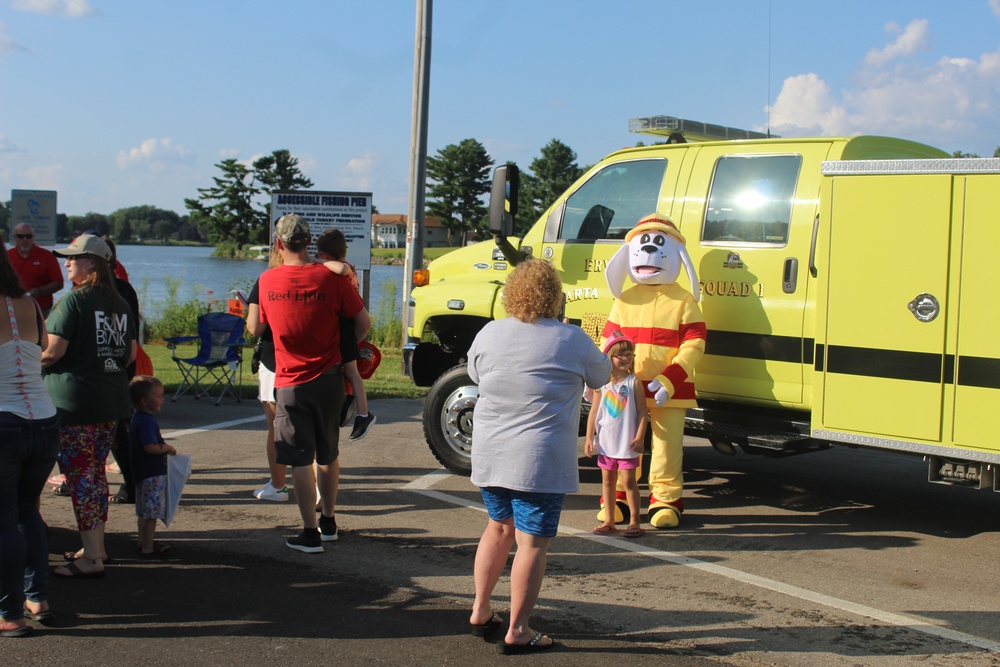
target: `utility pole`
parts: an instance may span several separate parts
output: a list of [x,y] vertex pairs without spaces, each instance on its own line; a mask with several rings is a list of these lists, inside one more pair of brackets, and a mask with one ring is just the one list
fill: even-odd
[[409,300],[413,285],[413,272],[423,266],[423,252],[426,176],[428,110],[431,49],[432,0],[416,0],[416,24],[410,167],[410,183],[402,305],[403,330],[402,345],[408,343],[407,324],[409,317]]

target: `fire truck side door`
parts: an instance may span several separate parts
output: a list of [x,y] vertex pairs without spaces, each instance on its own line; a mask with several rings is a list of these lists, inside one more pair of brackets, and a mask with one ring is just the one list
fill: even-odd
[[764,154],[758,145],[703,145],[691,173],[681,217],[681,230],[702,284],[702,308],[708,328],[706,355],[695,370],[697,391],[702,398],[742,398],[797,408],[812,398],[802,389],[806,372],[811,373],[813,342],[804,325],[807,298],[813,282],[807,271],[813,223],[817,208],[820,175],[818,167],[829,149],[827,144],[805,144],[792,153]]

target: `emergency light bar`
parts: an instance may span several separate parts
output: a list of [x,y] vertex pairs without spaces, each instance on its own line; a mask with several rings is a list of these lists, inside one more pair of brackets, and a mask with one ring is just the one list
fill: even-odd
[[762,139],[772,138],[778,136],[769,134],[733,128],[666,116],[654,116],[641,118],[633,118],[629,120],[629,132],[638,133],[667,137],[669,143],[702,142],[708,141]]

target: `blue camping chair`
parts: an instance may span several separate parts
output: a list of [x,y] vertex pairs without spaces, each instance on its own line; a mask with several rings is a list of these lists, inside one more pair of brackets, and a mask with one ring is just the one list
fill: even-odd
[[[227,393],[241,403],[242,367],[242,352],[245,341],[243,336],[245,321],[239,316],[227,313],[214,312],[198,316],[198,336],[169,337],[164,339],[172,353],[172,357],[182,374],[182,381],[171,400],[175,401],[189,391],[196,399],[206,396],[217,406]],[[198,341],[198,351],[196,356],[188,358],[178,357],[179,345]],[[239,382],[233,385],[238,372]]]

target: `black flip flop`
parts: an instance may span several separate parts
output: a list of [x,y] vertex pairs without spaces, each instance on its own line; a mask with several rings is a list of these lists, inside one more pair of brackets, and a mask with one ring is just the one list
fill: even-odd
[[85,572],[80,569],[75,560],[62,567],[71,574],[60,574],[57,567],[53,572],[53,575],[57,577],[66,578],[91,579],[97,579],[105,577],[105,570],[90,572]]
[[31,612],[25,608],[23,614],[25,618],[42,623],[44,625],[54,620],[56,616],[55,613],[50,610],[42,611],[37,613]]
[[533,638],[527,644],[509,644],[504,640],[500,640],[497,644],[498,652],[503,655],[515,655],[532,653],[549,650],[557,644],[554,640],[548,644],[540,645],[536,642],[547,635],[541,632],[536,632]]
[[481,624],[470,624],[471,635],[487,639],[495,634],[502,627],[503,621],[496,612],[493,612],[491,619],[485,623]]
[[6,630],[0,631],[0,637],[9,638],[22,637],[31,633],[33,629],[29,626],[26,625],[23,627],[10,630]]

